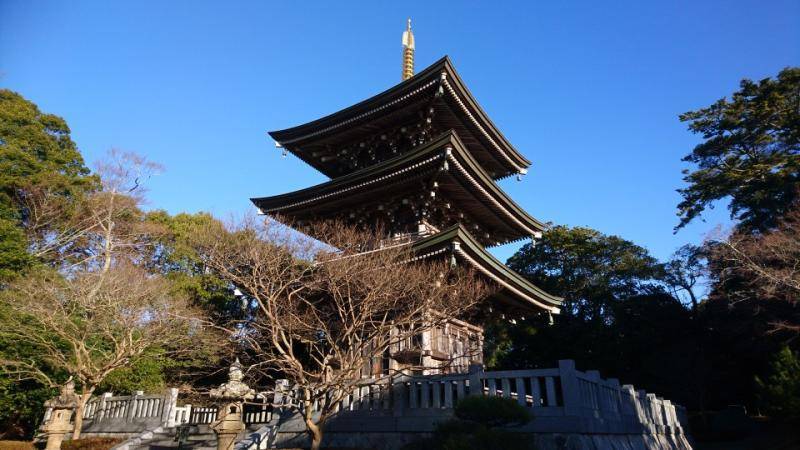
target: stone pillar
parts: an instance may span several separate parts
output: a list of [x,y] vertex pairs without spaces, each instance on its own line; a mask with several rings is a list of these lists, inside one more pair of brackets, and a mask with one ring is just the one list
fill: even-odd
[[579,383],[576,371],[574,360],[559,360],[559,374],[561,379],[562,395],[564,411],[566,416],[582,417],[584,413]]
[[[127,422],[132,422],[137,416],[138,410],[141,402],[143,401],[139,398],[144,395],[143,391],[135,391],[129,398],[126,403],[125,417]],[[143,412],[146,413],[146,411]]]
[[393,416],[398,417],[402,416],[405,410],[408,406],[408,389],[406,384],[411,378],[401,374],[400,376],[394,377],[391,381]]
[[166,425],[168,427],[175,427],[175,413],[177,405],[178,389],[176,388],[168,388],[165,393],[162,400],[161,423]]
[[469,389],[469,396],[483,396],[483,382],[482,378],[483,372],[483,368],[482,364],[471,364],[468,369]]
[[101,421],[105,417],[107,413],[107,399],[113,396],[113,393],[109,392],[105,392],[100,398],[100,401],[98,407],[98,412],[95,416],[97,421]]
[[243,420],[243,404],[240,402],[231,402],[221,408],[216,421],[212,423],[210,427],[217,435],[217,450],[232,450],[235,444],[238,434],[245,430],[245,426]]
[[61,444],[67,434],[71,432],[73,428],[73,424],[69,422],[73,412],[73,409],[54,408],[51,414],[48,422],[44,425],[43,430],[47,436],[46,450],[60,450]]
[[289,381],[285,379],[280,379],[275,381],[275,390],[274,394],[273,403],[276,408],[282,408],[286,405],[291,402],[291,397],[290,392]]

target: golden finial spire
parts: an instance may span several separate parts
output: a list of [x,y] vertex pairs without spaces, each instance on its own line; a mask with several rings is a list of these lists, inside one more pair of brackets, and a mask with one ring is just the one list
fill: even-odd
[[414,55],[415,45],[414,36],[411,27],[411,20],[410,17],[407,21],[407,29],[403,33],[402,37],[403,53],[402,80],[410,79],[414,74]]

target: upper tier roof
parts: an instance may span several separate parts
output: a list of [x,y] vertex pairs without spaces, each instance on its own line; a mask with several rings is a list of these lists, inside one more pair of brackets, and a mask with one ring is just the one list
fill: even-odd
[[[286,149],[331,178],[344,175],[384,158],[373,154],[352,156],[363,148],[365,142],[391,141],[395,135],[401,140],[418,141],[424,139],[424,135],[408,135],[426,127],[433,127],[433,134],[450,129],[456,130],[471,153],[494,180],[526,171],[531,163],[511,145],[483,111],[456,72],[449,58],[445,56],[418,74],[375,96],[340,111],[308,123],[284,130],[269,132],[271,136]],[[392,148],[392,152],[404,152],[410,150],[411,146],[401,144]],[[352,163],[355,158],[359,158],[359,164]]]
[[544,230],[545,225],[528,214],[520,207],[490,178],[468,150],[455,132],[449,131],[406,153],[389,160],[315,186],[281,195],[250,199],[263,213],[289,218],[295,221],[345,218],[353,212],[376,221],[399,218],[404,211],[391,208],[425,208],[429,213],[424,217],[432,225],[441,229],[457,223],[467,223],[481,231],[480,238],[484,246],[504,243],[535,235]]

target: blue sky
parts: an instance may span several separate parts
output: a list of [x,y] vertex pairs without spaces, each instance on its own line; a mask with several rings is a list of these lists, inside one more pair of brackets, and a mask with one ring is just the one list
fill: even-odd
[[[673,236],[684,157],[698,141],[677,118],[680,113],[706,105],[736,90],[740,79],[773,76],[783,67],[800,64],[800,1],[465,2],[188,2],[60,2],[3,0],[0,5],[0,86],[18,91],[45,110],[65,117],[87,162],[93,162],[111,147],[137,152],[165,165],[166,171],[150,183],[150,207],[176,212],[208,210],[223,218],[252,209],[248,197],[281,193],[324,181],[324,177],[292,156],[283,159],[265,132],[304,123],[378,93],[400,81],[400,37],[408,15],[413,18],[418,71],[447,53],[479,102],[513,144],[534,163],[524,181],[504,180],[502,187],[537,218],[557,224],[585,225],[638,242],[663,259],[685,242],[697,242],[716,225],[727,223],[725,204]],[[501,259],[510,255],[517,246],[494,249]]]

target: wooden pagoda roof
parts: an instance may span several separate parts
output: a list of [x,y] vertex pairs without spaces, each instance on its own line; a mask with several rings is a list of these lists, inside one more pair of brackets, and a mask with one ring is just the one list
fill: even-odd
[[451,253],[497,284],[500,289],[494,296],[513,307],[529,311],[533,309],[542,309],[555,314],[559,313],[563,298],[547,293],[508,267],[493,256],[479,243],[477,239],[462,226],[458,224],[429,237],[416,241],[413,245],[418,258],[427,258],[442,254]]
[[351,171],[335,156],[337,148],[382,131],[421,115],[421,111],[432,107],[435,111],[434,118],[441,130],[452,129],[458,133],[466,147],[491,176],[495,179],[526,172],[531,163],[516,150],[492,122],[468,90],[449,58],[445,56],[421,72],[385,91],[366,100],[327,116],[299,126],[268,133],[283,147],[331,178],[343,175]]
[[481,241],[486,245],[494,245],[536,235],[545,229],[546,225],[532,217],[513,201],[486,172],[454,131],[449,131],[410,151],[394,158],[312,187],[276,196],[250,199],[265,214],[287,218],[297,221],[341,218],[343,213],[356,211],[360,208],[376,208],[380,205],[399,204],[405,198],[415,199],[433,194],[457,216],[451,219],[443,215],[440,223],[430,223],[439,228],[446,228],[456,222],[469,222],[482,231]]

